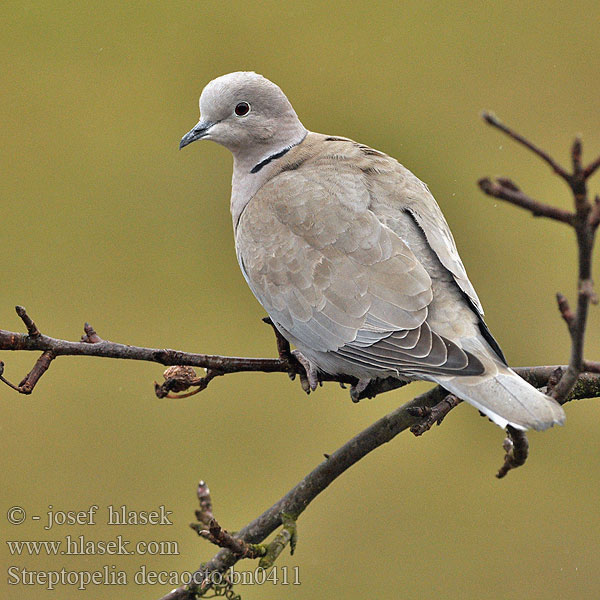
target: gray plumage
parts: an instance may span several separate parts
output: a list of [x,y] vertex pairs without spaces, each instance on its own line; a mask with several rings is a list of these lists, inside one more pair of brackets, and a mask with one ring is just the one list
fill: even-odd
[[307,132],[282,91],[274,84],[256,73],[239,72],[223,76],[207,84],[200,100],[202,119],[181,141],[181,147],[201,138],[213,140],[232,150],[234,161],[231,207],[238,260],[246,281],[281,333],[298,348],[311,367],[334,375],[343,373],[357,377],[362,385],[372,378],[394,376],[404,380],[432,380],[476,407],[501,426],[542,430],[565,420],[564,412],[558,403],[533,388],[508,368],[501,351],[483,320],[483,309],[461,261],[447,223],[426,185],[393,158],[349,139]]

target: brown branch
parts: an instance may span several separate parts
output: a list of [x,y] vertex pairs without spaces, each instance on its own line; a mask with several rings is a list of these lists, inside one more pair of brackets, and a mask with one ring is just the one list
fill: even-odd
[[[205,482],[201,480],[198,485],[197,492],[200,508],[194,512],[197,520],[189,526],[198,533],[201,537],[222,548],[229,550],[236,559],[251,559],[260,558],[259,568],[267,569],[272,566],[285,547],[289,544],[291,553],[293,555],[297,541],[297,528],[295,518],[285,513],[281,513],[282,529],[268,545],[249,544],[235,535],[228,532],[221,527],[214,516],[212,510],[212,501],[208,487]],[[201,589],[208,589],[211,579],[208,575],[202,579],[197,575],[194,579],[195,583],[199,583]]]
[[[391,440],[403,431],[413,426],[425,409],[437,407],[448,394],[441,386],[436,386],[376,422],[364,430],[333,453],[325,455],[325,460],[261,515],[239,531],[234,537],[249,543],[259,544],[282,524],[282,515],[292,515],[296,520],[315,497],[328,487],[335,479],[370,452]],[[164,596],[161,600],[191,600],[195,598],[202,582],[209,581],[213,573],[224,573],[241,558],[224,549],[220,551],[209,561],[201,565],[192,578],[199,585],[188,588],[179,587]],[[585,374],[581,375],[568,400],[600,397],[600,375]],[[519,375],[533,385],[540,387],[546,386],[558,366],[515,368]],[[520,439],[518,430],[511,432],[513,448],[505,446],[512,468],[522,463],[527,452],[526,439]],[[600,370],[600,364],[591,362],[591,368]],[[498,475],[507,467],[503,466]]]
[[503,466],[501,467],[496,476],[498,479],[505,477],[508,472],[513,469],[523,465],[526,461],[528,455],[529,445],[525,432],[519,430],[507,425],[507,436],[504,441],[504,448],[506,452]]
[[241,559],[246,558],[251,559],[260,558],[266,554],[266,548],[254,544],[250,544],[239,538],[234,536],[220,526],[218,522],[213,518],[208,525],[208,530],[199,530],[197,534],[216,545],[229,551],[237,559]]
[[515,205],[528,210],[536,217],[546,217],[572,225],[574,218],[574,214],[564,210],[541,202],[533,199],[521,191],[517,187],[511,180],[504,178],[498,178],[495,182],[486,177],[479,180],[478,185],[483,192],[490,196],[507,201]]
[[4,363],[0,361],[0,380],[13,389],[18,392],[26,395],[31,394],[35,386],[41,377],[48,369],[55,356],[52,351],[48,350],[43,352],[27,375],[22,380],[18,385],[15,385],[3,377],[4,367]]
[[589,361],[585,360],[583,364],[583,370],[588,373],[596,373],[596,374],[600,373],[600,362]]
[[[212,499],[207,485],[202,479],[197,486],[197,495],[199,503],[199,509],[195,510],[196,521],[189,526],[201,537],[219,547],[227,549],[238,559],[246,558],[250,559],[263,558],[268,554],[267,547],[253,544],[249,544],[222,528],[216,519],[213,513]],[[198,573],[193,581],[198,584],[201,590],[208,590],[212,582],[209,577],[200,577]]]
[[[312,500],[340,475],[370,452],[387,442],[403,431],[416,424],[430,410],[440,406],[448,395],[442,387],[436,386],[374,423],[333,453],[324,455],[326,459],[284,496],[258,517],[239,531],[235,537],[248,543],[259,544],[282,524],[282,515],[290,514],[296,519],[305,510]],[[160,600],[192,600],[197,592],[201,592],[200,583],[210,581],[212,573],[224,573],[241,558],[225,549],[220,551],[209,561],[201,565],[192,578],[199,585],[188,588],[180,587],[166,595]],[[513,447],[505,446],[508,456],[497,476],[503,476],[509,470],[523,463],[527,455],[527,441],[520,431],[512,430],[511,435]],[[580,377],[568,400],[600,397],[600,375],[585,374]],[[519,375],[533,385],[540,387],[546,386],[558,367],[554,366],[514,368]],[[590,370],[600,369],[600,363],[590,363]]]
[[87,321],[84,325],[84,330],[85,334],[81,337],[81,341],[85,343],[89,343],[93,344],[101,342],[102,340],[98,335],[94,329]]
[[195,511],[195,515],[199,523],[207,525],[215,518],[212,511],[212,501],[209,488],[203,480],[200,480],[197,489],[197,495],[199,503],[199,509]]
[[[154,381],[155,391],[155,395],[159,398],[184,398],[189,397],[203,391],[214,378],[223,374],[222,372],[212,369],[207,369],[205,377],[197,377],[193,367],[177,365],[170,367],[164,371],[163,376],[165,381],[162,385]],[[191,387],[195,387],[195,390],[185,393],[179,393],[187,390]]]
[[448,394],[438,403],[434,407],[422,406],[416,407],[410,411],[411,415],[420,419],[418,422],[411,426],[411,433],[417,437],[422,435],[431,429],[435,424],[440,425],[448,413],[459,404],[463,401],[452,394]]
[[583,171],[582,162],[582,143],[581,139],[578,135],[574,141],[572,146],[571,155],[573,169],[573,173],[569,178],[581,176]]
[[[220,375],[242,372],[281,372],[290,374],[300,372],[301,367],[293,355],[287,355],[280,340],[278,342],[281,358],[261,358],[233,357],[184,352],[176,350],[141,347],[117,343],[101,339],[89,324],[85,324],[85,334],[80,341],[70,341],[51,337],[40,333],[22,306],[17,311],[29,330],[30,324],[35,330],[35,336],[0,329],[0,350],[15,351],[39,351],[51,353],[54,358],[61,356],[90,356],[154,362],[167,366],[182,367],[199,367],[207,369],[207,375],[194,381],[186,372],[180,382],[182,371],[175,371],[176,377],[169,376],[174,372],[167,372],[167,381],[161,385],[155,384],[158,397],[168,396],[171,391],[186,389],[196,384],[203,390],[212,379]],[[324,374],[321,380],[355,384],[357,379],[347,376],[329,376]],[[368,397],[380,392],[375,383],[366,389],[361,397]],[[21,393],[28,393],[11,384],[0,375],[0,379]],[[390,387],[389,383],[382,383],[381,392],[403,384]]]
[[[593,207],[587,197],[586,178],[598,168],[593,163],[584,169],[581,162],[581,142],[576,139],[572,151],[573,173],[569,173],[545,152],[489,115],[484,115],[485,120],[528,148],[552,167],[554,171],[569,183],[574,196],[575,214],[536,201],[526,195],[510,180],[502,178],[493,183],[488,179],[481,180],[480,185],[485,192],[527,209],[537,216],[545,216],[572,226],[576,230],[579,252],[579,287],[577,310],[573,316],[566,299],[559,300],[561,312],[571,331],[572,347],[570,363],[551,393],[560,402],[583,397],[600,397],[600,364],[583,360],[583,341],[588,307],[594,296],[591,278],[591,252],[600,209]],[[206,582],[207,574],[224,571],[242,557],[254,556],[251,545],[259,543],[282,524],[282,515],[288,515],[295,520],[318,494],[346,470],[374,449],[389,441],[401,432],[416,424],[415,413],[430,426],[445,415],[455,403],[442,404],[447,392],[438,386],[373,424],[332,454],[275,504],[234,536],[223,530],[213,518],[209,521],[208,530],[201,530],[201,534],[224,548],[198,570],[194,581]],[[196,366],[208,369],[206,378],[196,378],[187,372],[179,381],[179,386],[188,385],[193,381],[199,387],[208,383],[212,371],[216,374],[250,371],[298,373],[298,366],[293,360],[287,344],[278,337],[278,359],[256,359],[185,353],[173,350],[145,348],[117,344],[100,339],[90,326],[86,326],[86,334],[81,342],[69,342],[42,335],[23,309],[17,309],[30,334],[26,335],[0,330],[0,349],[17,350],[40,350],[51,353],[52,357],[67,355],[82,355],[152,361],[167,365]],[[505,462],[497,476],[502,477],[511,469],[523,464],[527,456],[527,440],[523,433],[508,427],[509,440]],[[557,377],[556,367],[534,367],[527,369],[515,369],[525,378],[539,387],[552,383]],[[372,381],[361,397],[368,397],[400,386],[401,382],[389,379]],[[199,589],[195,584],[189,589],[179,588],[166,596],[163,600],[191,599]],[[355,384],[355,379],[324,376],[324,380]],[[177,387],[177,377],[169,377],[172,392]],[[593,372],[582,377],[581,372],[587,368]]]
[[[213,515],[208,488],[201,482],[197,492],[201,508],[196,513],[200,524],[206,524],[208,528],[199,530],[199,534],[223,548],[196,572],[205,583],[207,574],[224,571],[240,559],[262,556],[264,548],[255,547],[282,524],[285,516],[295,520],[318,494],[356,462],[403,431],[418,424],[423,428],[441,420],[458,402],[438,385],[379,420],[330,455],[281,499],[236,534],[231,534],[219,526]],[[600,208],[588,202],[586,180],[600,167],[600,158],[583,169],[581,141],[576,139],[572,149],[573,172],[569,173],[547,153],[503,124],[493,115],[484,113],[486,121],[529,149],[547,163],[572,188],[576,211],[572,213],[537,201],[524,194],[509,178],[482,179],[479,186],[485,193],[502,199],[531,211],[536,216],[544,216],[570,225],[576,230],[579,252],[579,285],[577,310],[573,315],[564,296],[559,302],[561,313],[569,326],[572,339],[571,361],[551,392],[562,403],[575,398],[600,397],[600,364],[583,359],[583,341],[589,303],[595,299],[591,277],[591,253],[594,241],[594,233],[600,221]],[[251,371],[297,373],[301,372],[288,344],[277,331],[279,359],[230,357],[188,353],[174,350],[139,347],[115,343],[101,339],[90,325],[85,325],[85,334],[79,343],[44,336],[22,307],[16,309],[26,327],[28,334],[0,330],[0,350],[42,351],[42,355],[18,387],[3,378],[0,362],[0,379],[21,393],[29,393],[57,356],[80,355],[148,361],[174,367],[167,375],[167,381],[158,388],[166,394],[195,387],[202,389],[216,376],[236,372]],[[523,464],[527,456],[527,441],[523,433],[508,426],[507,457],[497,476],[502,477],[511,469]],[[539,387],[552,383],[556,373],[556,367],[546,366],[514,369],[522,376]],[[369,397],[402,386],[402,382],[390,379],[373,381],[360,396]],[[188,599],[195,597],[196,585],[189,589],[179,588],[166,596],[163,600]],[[355,384],[355,378],[323,376],[323,380]],[[206,376],[200,378],[185,368],[194,366],[207,369]],[[581,371],[591,372],[581,377]]]
[[37,337],[41,335],[36,325],[26,312],[25,308],[21,306],[16,306],[15,309],[18,315],[23,321],[27,329],[29,337]]
[[594,210],[588,198],[585,172],[581,167],[581,141],[575,140],[572,151],[574,171],[569,180],[569,184],[573,194],[576,212],[573,225],[576,234],[578,250],[578,295],[576,312],[571,323],[568,323],[571,340],[571,354],[568,368],[552,392],[552,396],[560,401],[566,398],[575,384],[579,375],[584,369],[584,343],[588,312],[590,302],[597,303],[597,298],[594,292],[592,278],[592,255],[596,229],[593,225],[590,216]]
[[[105,340],[76,342],[55,338],[41,334],[33,338],[25,334],[0,329],[0,350],[17,351],[49,351],[54,357],[71,355],[78,356],[91,356],[153,362],[164,365],[181,366],[193,366],[207,369],[206,377],[197,379],[196,384],[202,386],[201,380],[210,380],[218,375],[243,372],[290,373],[289,361],[278,358],[259,358],[237,357],[192,353],[175,350],[141,347],[116,343]],[[556,370],[558,366],[537,366],[533,367],[512,367],[519,375],[537,387],[545,386],[552,371]],[[359,398],[370,398],[406,385],[407,383],[391,377],[373,380],[361,394]],[[191,382],[187,378],[183,383],[176,377],[169,378],[169,374],[174,372],[167,370],[167,382],[158,387],[168,392],[182,389]],[[357,381],[352,377],[336,377],[323,374],[321,380],[352,384]],[[19,391],[18,386],[9,383],[0,371],[0,380]],[[97,335],[87,323],[86,335]],[[172,383],[167,385],[169,379],[173,379]],[[178,388],[178,382],[184,387]],[[591,397],[597,397],[594,392]]]
[[561,403],[565,401],[585,368],[584,353],[584,342],[589,304],[598,302],[593,286],[591,275],[592,255],[596,230],[600,221],[600,203],[597,197],[594,205],[588,200],[587,180],[600,165],[600,157],[586,167],[582,167],[582,143],[580,138],[575,139],[571,150],[572,172],[570,173],[552,159],[549,154],[499,121],[495,116],[489,113],[483,113],[484,120],[526,147],[550,165],[556,173],[566,181],[572,191],[575,212],[571,213],[555,207],[535,201],[519,190],[516,185],[506,178],[499,178],[494,183],[488,178],[480,179],[479,187],[487,194],[528,209],[536,216],[543,216],[568,224],[575,230],[578,250],[578,298],[576,311],[573,313],[565,296],[558,294],[557,299],[560,312],[568,327],[571,339],[571,354],[568,367],[551,391],[551,395]]
[[592,229],[596,229],[600,224],[600,196],[596,195],[594,200],[594,204],[590,212],[589,219],[589,223]]
[[569,331],[572,331],[575,323],[575,316],[571,309],[568,301],[566,297],[561,293],[557,293],[556,298],[559,310],[563,319],[568,327]]
[[13,384],[9,381],[3,376],[4,372],[5,364],[3,361],[0,361],[0,381],[1,381],[14,390],[18,392],[20,392],[20,391],[19,387]]
[[596,170],[600,167],[600,155],[599,157],[589,164],[583,171],[583,175],[586,179],[593,175]]
[[[282,513],[290,515],[296,519],[303,512],[313,499],[325,489],[340,475],[374,449],[389,441],[412,425],[416,419],[410,414],[410,409],[422,406],[432,406],[438,403],[446,393],[438,386],[418,397],[374,423],[331,454],[284,496],[258,517],[239,531],[235,537],[248,543],[259,544],[282,524]],[[228,550],[221,550],[209,561],[201,565],[194,575],[192,580],[197,582],[209,579],[212,573],[224,573],[240,559]],[[179,588],[164,596],[162,600],[191,600],[194,596],[194,590],[198,591],[198,586],[191,585],[191,589]]]
[[[433,408],[447,396],[447,392],[440,386],[436,386],[375,422],[334,452],[326,455],[325,459],[286,494],[255,519],[240,530],[235,537],[248,543],[259,544],[282,524],[282,514],[291,515],[295,520],[305,510],[315,497],[327,488],[332,482],[353,465],[375,449],[390,441],[403,431],[407,430],[417,422],[424,408]],[[194,575],[193,581],[198,582],[209,580],[212,573],[223,573],[241,559],[225,549],[220,551],[209,561],[201,565]],[[581,377],[569,400],[600,396],[600,375],[588,375]],[[515,369],[523,378],[540,387],[546,386],[556,366],[524,367]],[[166,595],[160,600],[192,600],[199,586],[189,589],[180,587]]]
[[48,350],[43,352],[36,362],[31,370],[19,384],[19,391],[24,394],[30,394],[41,377],[48,369],[52,361],[55,357],[54,353],[50,350]]
[[523,136],[519,134],[504,124],[491,112],[484,111],[481,116],[487,123],[498,129],[513,139],[527,148],[539,157],[551,167],[554,172],[562,178],[568,181],[570,174],[545,151],[541,149]]
[[290,548],[290,554],[293,555],[296,547],[298,537],[296,519],[290,515],[283,512],[281,516],[282,524],[282,529],[270,543],[266,547],[266,552],[259,562],[259,568],[267,569],[271,567],[288,544]]
[[[55,357],[72,355],[77,356],[91,356],[153,362],[164,365],[181,366],[193,366],[207,369],[207,376],[199,379],[211,379],[219,375],[243,372],[289,373],[290,365],[287,361],[277,358],[255,358],[200,354],[173,350],[133,346],[102,340],[95,342],[75,342],[54,338],[41,334],[33,338],[23,334],[0,329],[0,350],[17,351],[50,351]],[[551,373],[558,366],[536,366],[534,367],[512,367],[519,375],[537,387],[545,386]],[[359,398],[370,398],[406,385],[407,383],[391,377],[373,380],[361,394]],[[338,377],[322,374],[322,380],[353,384],[357,381],[353,378],[343,376]],[[175,384],[179,380],[175,376],[173,384],[162,383],[161,389],[169,392],[178,389]],[[0,373],[0,379],[18,391],[17,387],[9,383]],[[189,379],[182,384],[189,383]]]
[[273,372],[289,372],[294,366],[281,359],[232,357],[191,353],[167,349],[148,348],[116,343],[101,339],[89,324],[85,324],[85,334],[78,342],[59,339],[41,334],[23,307],[17,307],[16,311],[27,327],[29,334],[0,330],[0,350],[15,351],[43,351],[42,355],[32,370],[22,382],[23,389],[10,383],[0,374],[0,380],[21,393],[30,393],[35,384],[47,369],[52,359],[61,356],[90,356],[154,362],[168,366],[193,366],[202,367],[208,370],[206,378],[200,378],[206,383],[219,374],[250,371]]

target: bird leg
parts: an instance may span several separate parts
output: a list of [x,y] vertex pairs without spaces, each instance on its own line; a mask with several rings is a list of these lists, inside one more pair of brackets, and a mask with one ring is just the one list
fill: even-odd
[[360,395],[367,387],[372,379],[366,378],[362,379],[359,379],[357,383],[351,386],[350,393],[351,398],[353,403],[358,403],[360,400]]
[[304,369],[299,374],[302,387],[304,391],[308,394],[312,391],[315,391],[320,382],[319,373],[317,367],[298,350],[293,350],[291,353]]

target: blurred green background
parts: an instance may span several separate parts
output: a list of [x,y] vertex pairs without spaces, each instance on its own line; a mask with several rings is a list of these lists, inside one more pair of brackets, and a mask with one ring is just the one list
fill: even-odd
[[[308,129],[351,137],[392,154],[428,183],[453,229],[463,260],[486,309],[488,323],[514,365],[563,363],[568,360],[568,337],[553,300],[557,289],[575,297],[575,247],[570,230],[483,196],[475,185],[481,175],[509,175],[533,196],[567,208],[571,202],[565,186],[541,162],[481,122],[480,111],[487,107],[566,163],[573,134],[583,133],[586,160],[600,153],[599,2],[342,2],[32,2],[2,2],[1,70],[2,276],[1,328],[23,330],[12,307],[23,303],[45,334],[77,340],[87,319],[106,340],[229,355],[274,356],[273,335],[237,268],[228,207],[232,159],[225,149],[206,142],[178,153],[178,139],[198,121],[197,97],[208,80],[234,70],[256,70],[281,85]],[[333,450],[370,423],[428,387],[420,384],[353,406],[346,392],[331,383],[308,397],[284,375],[242,374],[215,380],[203,394],[184,400],[156,400],[151,383],[163,373],[159,365],[90,358],[58,359],[29,398],[0,386],[0,467],[3,473],[1,522],[3,567],[0,588],[2,598],[159,598],[174,586],[137,586],[132,578],[141,565],[156,571],[191,571],[215,552],[187,527],[194,515],[196,480],[207,479],[220,523],[234,531],[268,507]],[[493,477],[502,460],[502,431],[463,404],[441,426],[418,440],[406,433],[360,462],[322,494],[301,518],[297,554],[281,556],[280,566],[299,567],[301,586],[264,585],[238,588],[245,600],[279,598],[595,598],[600,587],[598,400],[569,404],[566,427],[530,436],[531,456],[526,466],[499,482]],[[10,556],[5,540],[61,540],[68,534],[94,540],[176,540],[178,556]],[[67,585],[52,593],[43,586],[8,585],[8,565],[35,570],[125,570],[129,587],[91,585],[84,592]],[[13,504],[43,518],[47,510],[83,510],[99,504],[97,525],[43,529],[44,521],[9,526],[4,515]],[[173,512],[171,527],[106,526],[106,506],[151,510],[161,505]],[[34,354],[2,352],[7,377],[17,383],[35,361]],[[592,309],[585,355],[600,358],[599,310]]]

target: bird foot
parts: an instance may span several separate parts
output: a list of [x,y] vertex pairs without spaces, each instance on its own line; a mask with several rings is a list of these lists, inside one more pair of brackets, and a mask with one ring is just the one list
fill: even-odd
[[413,407],[408,410],[410,414],[420,419],[418,422],[411,426],[410,431],[416,436],[420,436],[430,429],[435,424],[440,425],[447,414],[462,401],[455,396],[449,393],[437,404],[432,407],[424,406]]
[[298,350],[294,350],[290,353],[293,355],[303,368],[303,370],[299,373],[301,385],[304,391],[308,394],[312,391],[316,390],[317,386],[321,384],[318,370],[315,365]]
[[358,403],[360,400],[360,394],[366,389],[372,379],[366,379],[359,379],[355,385],[351,386],[350,393],[351,398],[353,403]]

